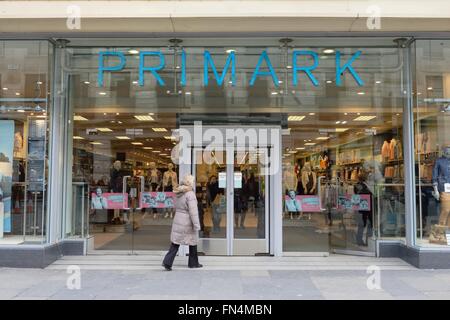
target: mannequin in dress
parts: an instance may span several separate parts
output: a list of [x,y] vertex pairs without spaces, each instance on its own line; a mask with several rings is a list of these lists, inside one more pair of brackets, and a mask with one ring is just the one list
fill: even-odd
[[301,178],[303,187],[305,194],[314,194],[316,190],[317,181],[317,177],[316,173],[312,171],[310,162],[306,162],[303,169],[302,176]]
[[[177,186],[177,173],[173,170],[174,166],[171,162],[168,165],[168,170],[164,173],[163,178],[163,191],[168,192],[172,192]],[[170,213],[170,218],[173,218],[174,212],[174,208],[167,208],[166,211],[165,218],[169,217],[169,211]]]
[[430,241],[441,243],[446,243],[445,233],[450,227],[450,145],[443,147],[443,155],[436,160],[433,170],[432,178],[433,186],[433,195],[440,203],[439,224],[433,227],[430,237]]
[[287,195],[289,191],[294,190],[294,192],[297,188],[297,176],[291,163],[286,163],[284,167],[283,177],[284,189],[284,190]]
[[[156,192],[160,191],[161,185],[161,174],[159,170],[157,169],[156,164],[155,162],[150,162],[149,165],[150,168],[147,176],[149,187],[150,185],[150,192]],[[156,208],[152,208],[153,216],[154,219],[158,218],[157,217],[157,213],[158,213]]]
[[[121,161],[117,160],[113,163],[113,167],[111,171],[110,178],[110,189],[112,193],[122,193],[123,191],[123,180],[124,174],[122,170],[122,165]],[[120,210],[118,209],[114,209],[112,210],[108,210],[109,213],[114,212],[113,217],[111,221],[115,224],[119,224],[123,222],[121,221],[120,216]]]

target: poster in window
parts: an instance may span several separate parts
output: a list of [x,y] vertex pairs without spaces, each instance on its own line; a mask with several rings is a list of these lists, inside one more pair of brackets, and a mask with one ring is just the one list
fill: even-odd
[[174,206],[175,193],[173,192],[144,192],[142,193],[141,194],[141,200],[140,198],[142,208],[173,208]]
[[1,120],[0,123],[0,195],[0,201],[3,205],[3,214],[0,218],[3,222],[3,230],[0,230],[0,235],[3,235],[3,232],[11,232],[11,208],[12,186],[13,164],[14,138],[14,120]]

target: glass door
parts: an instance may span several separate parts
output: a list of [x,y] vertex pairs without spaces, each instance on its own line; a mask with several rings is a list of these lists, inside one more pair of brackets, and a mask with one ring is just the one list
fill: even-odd
[[258,148],[251,151],[223,150],[210,150],[199,148],[194,150],[193,173],[196,179],[196,191],[199,204],[199,210],[201,225],[201,230],[199,236],[199,252],[209,255],[252,255],[269,253],[268,229],[269,213],[269,182],[268,175],[269,161],[268,149]]

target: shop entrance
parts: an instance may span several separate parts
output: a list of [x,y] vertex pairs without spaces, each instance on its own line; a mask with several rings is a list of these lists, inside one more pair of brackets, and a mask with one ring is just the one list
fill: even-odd
[[192,171],[197,183],[196,191],[199,202],[199,207],[202,229],[199,236],[199,251],[209,255],[248,255],[269,254],[269,250],[270,182],[269,175],[270,159],[270,148],[260,147],[249,150],[238,151],[239,148],[231,147],[224,149],[217,148],[211,149],[201,147],[193,149],[193,160]]

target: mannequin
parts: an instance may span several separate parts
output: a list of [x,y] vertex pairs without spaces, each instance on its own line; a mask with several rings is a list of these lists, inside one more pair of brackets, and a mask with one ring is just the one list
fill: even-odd
[[292,163],[286,163],[284,167],[283,180],[285,193],[288,194],[289,191],[298,189],[297,188],[297,176],[291,164]]
[[[113,163],[113,167],[111,171],[110,178],[110,189],[112,193],[122,193],[123,191],[123,180],[124,174],[122,170],[122,166],[121,161],[117,160]],[[115,224],[119,224],[123,222],[121,221],[120,216],[120,211],[119,209],[116,209],[112,210],[108,210],[108,212],[114,211],[113,216],[113,217],[111,221]]]
[[[156,168],[156,163],[154,162],[150,162],[149,165],[150,169],[148,175],[148,180],[150,187],[150,192],[158,192],[161,186],[161,175],[160,171]],[[153,218],[156,219],[157,217],[157,210],[158,209],[154,208],[152,209],[153,213]]]
[[316,190],[317,181],[317,177],[316,173],[312,171],[310,162],[306,162],[304,166],[301,179],[302,179],[302,183],[305,194],[314,194]]
[[[177,175],[175,171],[173,170],[174,166],[171,162],[168,165],[168,170],[164,173],[163,178],[163,191],[168,192],[172,192],[177,186]],[[170,218],[173,218],[174,212],[174,208],[166,208],[166,211],[165,218],[169,217],[169,211],[170,213]]]
[[450,145],[443,147],[443,155],[436,160],[433,170],[432,178],[433,186],[433,195],[436,200],[440,201],[440,211],[438,224],[432,227],[430,238],[430,242],[442,243],[446,244],[445,232],[450,226],[450,221],[449,217],[450,213]]

